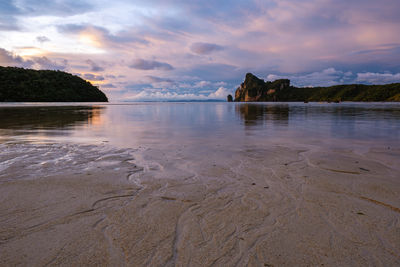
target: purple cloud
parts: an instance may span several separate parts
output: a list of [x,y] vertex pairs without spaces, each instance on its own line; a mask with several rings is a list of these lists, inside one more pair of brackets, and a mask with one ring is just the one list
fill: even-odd
[[350,72],[345,72],[338,70],[334,68],[328,68],[321,71],[309,73],[299,74],[284,74],[278,75],[270,74],[267,76],[267,80],[272,81],[277,79],[281,79],[286,78],[290,79],[293,85],[302,87],[303,86],[307,87],[310,86],[329,86],[346,83],[352,83],[354,80],[354,75]]
[[[18,6],[14,6],[19,14],[23,14],[29,16],[51,15],[64,16],[68,16],[85,13],[93,9],[93,4],[86,0],[80,1],[61,0],[57,1],[51,0],[43,0],[39,1],[33,0],[19,0]],[[15,0],[11,2],[16,2]]]
[[165,70],[167,71],[175,69],[170,64],[162,62],[157,61],[140,59],[135,59],[132,64],[129,65],[129,67],[133,69],[144,70]]
[[41,43],[48,42],[51,40],[47,37],[45,36],[38,36],[37,35],[36,40]]
[[106,83],[108,84],[102,84],[101,87],[104,88],[112,89],[117,88],[114,84],[110,83]]
[[210,54],[214,52],[220,51],[224,49],[223,47],[216,44],[208,43],[203,43],[200,42],[192,44],[191,49],[191,51],[197,54],[202,55],[206,55]]
[[68,61],[64,59],[59,62],[57,62],[48,58],[43,56],[44,57],[34,57],[33,60],[36,64],[38,64],[40,69],[53,70],[64,70],[67,68],[68,62]]
[[90,66],[90,70],[95,72],[99,72],[104,71],[104,68],[98,65],[98,64],[93,61],[89,59],[85,61],[87,62],[86,63]]
[[29,59],[25,59],[22,57],[14,54],[0,47],[0,65],[7,66],[11,66],[27,68],[32,68],[54,70],[62,70],[66,69],[68,65],[68,61],[66,59],[62,59],[58,61],[52,60],[45,56],[41,57],[32,57]]
[[96,81],[101,81],[105,80],[103,76],[99,75],[89,74],[84,74],[82,77],[87,80]]
[[5,66],[10,66],[19,67],[30,68],[35,62],[31,60],[25,59],[20,56],[14,54],[2,48],[0,48],[0,65]]
[[153,76],[146,76],[146,78],[149,82],[154,83],[165,83],[174,84],[174,81],[173,80],[168,78],[164,78]]

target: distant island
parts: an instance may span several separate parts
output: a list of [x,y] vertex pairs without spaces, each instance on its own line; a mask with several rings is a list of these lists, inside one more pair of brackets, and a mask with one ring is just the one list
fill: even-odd
[[290,80],[286,79],[276,80],[272,82],[263,80],[250,73],[247,73],[244,81],[236,90],[234,99],[230,94],[227,98],[228,102],[234,101],[237,102],[292,102],[334,102],[349,101],[362,102],[387,101],[400,102],[400,83],[396,83],[383,85],[365,85],[359,84],[339,85],[328,87],[295,87],[290,85]]
[[38,70],[27,69],[12,67],[0,67],[0,102],[108,102],[106,95],[95,86],[79,77],[62,71]]

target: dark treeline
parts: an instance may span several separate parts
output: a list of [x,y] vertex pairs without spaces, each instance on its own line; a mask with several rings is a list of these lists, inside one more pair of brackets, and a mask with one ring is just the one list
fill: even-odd
[[35,70],[12,67],[0,67],[0,102],[107,102],[108,100],[105,94],[96,87],[79,77],[62,71],[40,70]]
[[280,92],[278,96],[281,101],[330,101],[334,102],[341,101],[369,102],[376,101],[400,101],[400,83],[395,84],[377,85],[349,84],[351,85],[340,85],[328,87],[296,88],[292,90],[288,90],[284,92]]

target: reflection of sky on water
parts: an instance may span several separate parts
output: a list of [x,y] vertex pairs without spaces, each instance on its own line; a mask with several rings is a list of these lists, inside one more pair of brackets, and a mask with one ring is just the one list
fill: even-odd
[[105,105],[61,106],[45,107],[41,106],[29,107],[0,107],[0,135],[3,140],[34,141],[59,141],[95,143],[105,141],[120,146],[160,146],[178,144],[210,146],[215,144],[232,145],[239,144],[246,141],[271,140],[282,138],[288,138],[299,141],[307,139],[321,140],[325,138],[370,141],[383,141],[394,142],[400,140],[400,104],[355,104],[347,103],[335,104],[271,103],[134,103],[123,105]]

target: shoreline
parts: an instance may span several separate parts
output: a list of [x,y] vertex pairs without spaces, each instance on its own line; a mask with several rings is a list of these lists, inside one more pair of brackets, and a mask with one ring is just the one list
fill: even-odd
[[[194,265],[198,266],[217,265],[283,266],[336,265],[395,265],[400,264],[398,235],[400,212],[400,204],[397,196],[400,188],[397,174],[400,170],[396,163],[400,154],[399,148],[374,148],[364,152],[340,149],[327,151],[324,147],[311,148],[271,145],[259,147],[251,146],[244,150],[224,151],[232,157],[204,157],[207,151],[194,152],[189,149],[162,151],[156,149],[130,150],[125,154],[121,151],[90,146],[66,146],[67,150],[74,151],[76,160],[92,148],[91,157],[82,159],[79,164],[87,165],[84,160],[97,163],[81,173],[72,168],[61,169],[43,178],[33,167],[30,178],[17,180],[7,179],[24,172],[18,167],[0,171],[1,220],[0,233],[1,265],[27,264],[38,265],[52,264],[57,265],[119,265],[150,266]],[[31,160],[38,160],[38,153],[44,154],[47,145],[16,144],[25,147],[8,152],[21,156],[32,148]],[[39,145],[43,151],[35,152]]]

